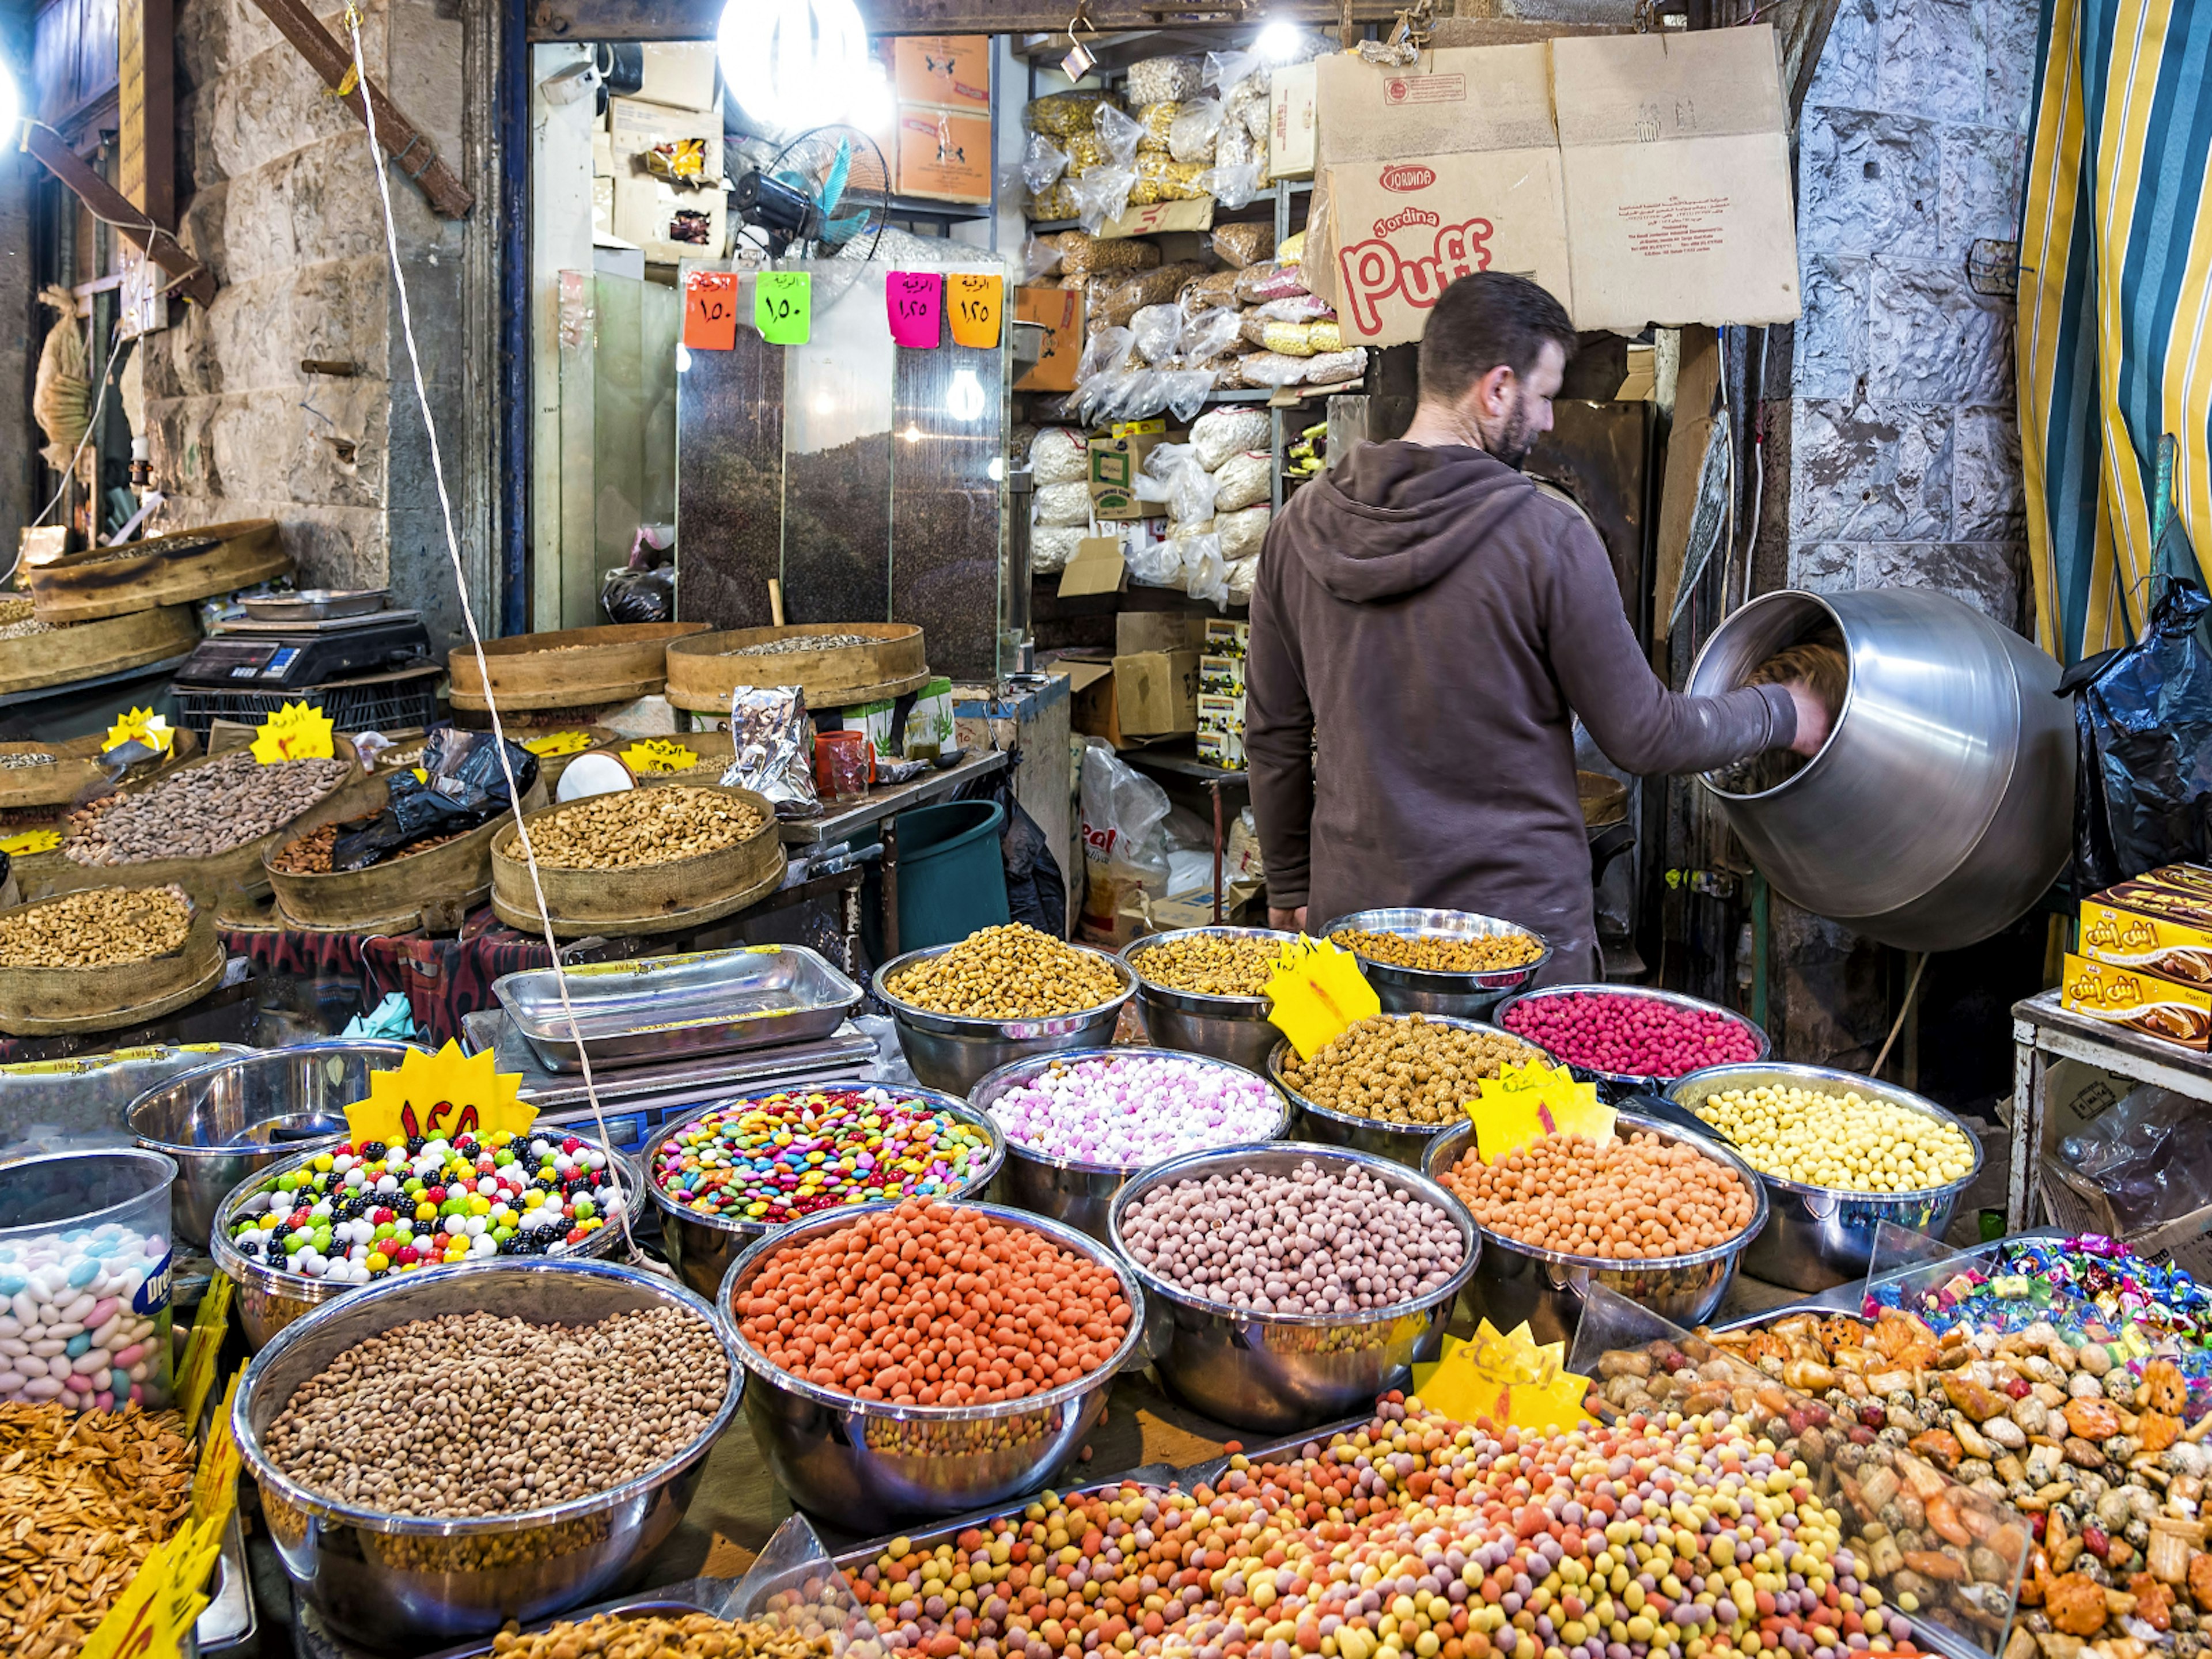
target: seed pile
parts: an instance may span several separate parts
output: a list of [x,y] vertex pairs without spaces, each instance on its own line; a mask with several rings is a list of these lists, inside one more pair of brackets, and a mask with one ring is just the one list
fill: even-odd
[[1747,1024],[1714,1007],[1691,1007],[1628,991],[1606,991],[1532,998],[1510,1006],[1499,1021],[1507,1029],[1536,1042],[1569,1064],[1618,1074],[1672,1079],[1707,1066],[1751,1061],[1758,1058],[1758,1045]]
[[33,617],[27,617],[0,623],[0,640],[9,640],[38,636],[54,630],[54,624]]
[[876,643],[868,637],[854,633],[793,636],[763,642],[722,653],[726,655],[746,657],[779,655],[844,648]]
[[1850,1192],[1912,1192],[1941,1187],[1964,1178],[1972,1166],[1973,1147],[1960,1128],[1891,1100],[1850,1091],[1839,1094],[1789,1086],[1719,1091],[1708,1096],[1697,1114],[1727,1134],[1747,1161],[1762,1172],[1796,1183]]
[[153,1548],[173,1532],[190,1506],[193,1452],[181,1416],[173,1411],[70,1413],[58,1404],[0,1403],[0,1650],[17,1659],[72,1659]]
[[1442,1125],[1461,1121],[1478,1079],[1497,1077],[1505,1063],[1522,1064],[1541,1056],[1527,1044],[1494,1032],[1471,1030],[1432,1021],[1419,1014],[1378,1015],[1356,1023],[1308,1060],[1287,1051],[1281,1066],[1285,1083],[1304,1099],[1328,1109],[1357,1116],[1410,1125]]
[[[759,813],[743,801],[714,790],[678,786],[595,796],[565,808],[531,824],[532,844],[540,866],[568,869],[626,869],[669,863],[736,847],[759,833],[764,823]],[[520,858],[520,836],[507,836],[501,850],[507,858]]]
[[211,856],[233,850],[279,829],[343,783],[354,769],[345,757],[282,762],[264,765],[243,748],[179,772],[137,795],[107,798],[71,815],[62,852],[78,865],[105,866],[161,859]]
[[[729,1383],[727,1360],[708,1323],[688,1310],[662,1306],[570,1326],[538,1324],[480,1311],[411,1322],[356,1343],[296,1391],[262,1437],[264,1451],[278,1471],[322,1497],[392,1514],[450,1518],[527,1512],[605,1492],[648,1472],[692,1446],[720,1409]],[[438,1408],[394,1413],[397,1402],[434,1401]]]
[[933,1551],[901,1538],[858,1572],[854,1589],[884,1644],[905,1653],[1039,1659],[1140,1650],[1269,1659],[1319,1652],[1345,1658],[1662,1659],[1753,1653],[1914,1654],[1912,1624],[1867,1583],[1802,1468],[1779,1461],[1747,1416],[1592,1425],[1541,1437],[1454,1423],[1391,1394],[1369,1425],[1275,1461],[1233,1456],[1219,1480],[1186,1491],[1122,1486],[1063,1498],[1048,1491],[1020,1514],[968,1530]]
[[1751,1224],[1755,1210],[1753,1195],[1735,1171],[1682,1143],[1665,1144],[1654,1135],[1638,1132],[1601,1146],[1580,1135],[1549,1135],[1488,1165],[1471,1149],[1444,1178],[1486,1229],[1516,1242],[1575,1255],[1626,1260],[1663,1260],[1718,1245],[1739,1235]]
[[1121,994],[1121,982],[1106,960],[1097,953],[1073,947],[1021,923],[982,929],[940,955],[913,964],[887,985],[896,998],[930,1012],[959,1017],[999,1019],[1047,1018],[1101,1006]]
[[1465,1260],[1461,1231],[1444,1210],[1358,1165],[1328,1169],[1309,1158],[1288,1174],[1241,1170],[1155,1188],[1131,1208],[1121,1231],[1132,1259],[1182,1290],[1208,1300],[1263,1313],[1310,1316],[1393,1307],[1441,1291]]
[[30,751],[13,751],[0,754],[0,769],[14,770],[32,769],[57,764],[58,757],[52,753]]
[[1133,1315],[1117,1273],[1042,1234],[962,1206],[915,1198],[775,1253],[737,1301],[739,1335],[774,1365],[820,1386],[868,1400],[957,1406],[1024,1398],[1096,1372],[1120,1347]]
[[270,867],[276,872],[294,874],[329,873],[339,826],[333,823],[320,826],[306,836],[291,841],[269,860]]
[[0,1401],[57,1401],[66,1409],[109,1411],[120,1405],[167,1406],[170,1378],[167,1268],[171,1252],[165,1214],[157,1231],[144,1233],[110,1222],[91,1230],[77,1226],[0,1243]]
[[67,895],[55,900],[0,914],[0,968],[88,969],[149,960],[181,949],[189,935],[193,912],[185,891],[170,885],[155,889],[100,888]]
[[1462,939],[1346,929],[1330,935],[1334,943],[1369,960],[1416,969],[1460,973],[1511,968],[1532,963],[1542,955],[1543,947],[1533,936],[1517,932]]
[[1274,1094],[1259,1077],[1237,1067],[1176,1057],[1129,1055],[1071,1061],[1058,1060],[1028,1082],[1009,1089],[990,1105],[990,1114],[1010,1141],[1046,1157],[1135,1169],[1195,1151],[1269,1139],[1282,1121]]
[[1218,996],[1253,997],[1261,995],[1273,972],[1283,939],[1188,935],[1147,946],[1130,956],[1130,965],[1145,981],[1186,992]]
[[830,1659],[835,1645],[829,1634],[807,1635],[767,1620],[738,1623],[696,1613],[674,1617],[601,1613],[581,1621],[558,1620],[543,1632],[524,1635],[512,1621],[495,1637],[490,1650],[500,1659]]

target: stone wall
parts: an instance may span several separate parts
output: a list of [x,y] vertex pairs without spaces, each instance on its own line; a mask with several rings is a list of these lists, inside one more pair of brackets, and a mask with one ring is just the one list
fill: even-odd
[[0,146],[0,539],[12,558],[19,532],[45,503],[33,496],[34,455],[45,441],[30,413],[30,391],[37,356],[34,343],[42,340],[46,324],[33,315],[39,308],[35,295],[30,209],[35,161],[12,147]]

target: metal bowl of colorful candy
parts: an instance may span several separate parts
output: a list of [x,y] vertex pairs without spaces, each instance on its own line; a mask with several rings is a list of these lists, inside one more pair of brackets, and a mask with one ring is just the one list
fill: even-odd
[[1705,1066],[1760,1062],[1771,1052],[1766,1031],[1742,1014],[1699,999],[1664,990],[1592,984],[1547,987],[1508,998],[1498,1006],[1492,1018],[1505,1031],[1541,1046],[1583,1079],[1604,1085],[1616,1096],[1655,1088]]
[[1280,1139],[1287,1131],[1291,1110],[1288,1097],[1265,1079],[1230,1060],[1163,1048],[1118,1046],[1035,1057],[998,1068],[975,1086],[969,1103],[988,1115],[1005,1137],[1007,1154],[999,1194],[1015,1206],[1066,1224],[1097,1239],[1106,1240],[1109,1208],[1123,1183],[1143,1169],[1191,1152]]
[[432,1269],[381,1280],[289,1325],[248,1364],[231,1413],[240,1457],[257,1485],[270,1539],[298,1595],[338,1638],[380,1651],[425,1652],[614,1594],[635,1578],[681,1523],[714,1444],[732,1420],[744,1387],[730,1332],[703,1298],[645,1269],[605,1261],[493,1257],[488,1266]]
[[990,1118],[953,1097],[919,1087],[854,1083],[757,1091],[712,1103],[666,1126],[641,1152],[648,1195],[659,1214],[664,1250],[683,1281],[704,1296],[714,1295],[734,1258],[758,1237],[822,1211],[911,1196],[970,1197],[980,1194],[1002,1165],[1005,1139]]
[[303,1152],[243,1182],[219,1206],[210,1243],[215,1264],[234,1280],[247,1340],[256,1349],[289,1323],[353,1287],[433,1266],[531,1256],[596,1257],[607,1254],[622,1236],[621,1212],[635,1212],[642,1179],[629,1158],[566,1130],[534,1130],[522,1136],[354,1146],[349,1142]]
[[1128,1265],[1106,1246],[1057,1223],[999,1206],[915,1199],[812,1215],[756,1243],[732,1263],[716,1304],[735,1327],[740,1361],[750,1373],[745,1413],[769,1471],[799,1507],[850,1523],[956,1514],[994,1505],[1036,1490],[1077,1452],[1103,1411],[1115,1374],[1141,1359],[1146,1297]]

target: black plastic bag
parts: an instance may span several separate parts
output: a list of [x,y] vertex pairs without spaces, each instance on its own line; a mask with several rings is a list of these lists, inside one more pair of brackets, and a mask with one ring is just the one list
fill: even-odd
[[2175,576],[2168,580],[2153,610],[2148,630],[2135,645],[2087,659],[2067,672],[2058,690],[2075,695],[2079,772],[2075,815],[2075,878],[2085,895],[2173,860],[2212,861],[2212,653],[2204,646],[2202,625],[2212,604],[2197,583]]
[[609,571],[603,580],[599,604],[605,615],[614,623],[665,623],[674,620],[675,596],[675,570],[672,566],[650,568],[619,568]]
[[[419,780],[410,769],[393,774],[389,786],[387,807],[362,830],[340,833],[332,847],[331,869],[336,872],[355,871],[382,862],[422,840],[465,833],[511,811],[506,774],[500,759],[500,740],[491,733],[441,727],[429,733],[422,763],[428,781]],[[526,794],[538,778],[538,757],[511,742],[505,745],[517,789]]]

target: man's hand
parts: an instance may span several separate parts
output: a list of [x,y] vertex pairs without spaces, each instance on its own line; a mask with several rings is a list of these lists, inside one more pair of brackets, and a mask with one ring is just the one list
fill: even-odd
[[1292,908],[1270,908],[1268,914],[1270,927],[1282,931],[1304,932],[1307,924],[1308,908],[1304,905]]
[[1790,751],[1806,758],[1815,755],[1826,740],[1831,732],[1831,714],[1824,703],[1802,681],[1791,681],[1786,686],[1796,709],[1796,735],[1789,747]]

